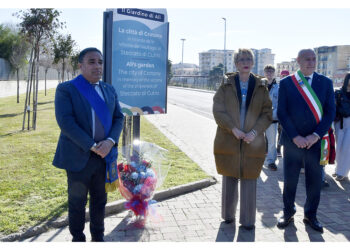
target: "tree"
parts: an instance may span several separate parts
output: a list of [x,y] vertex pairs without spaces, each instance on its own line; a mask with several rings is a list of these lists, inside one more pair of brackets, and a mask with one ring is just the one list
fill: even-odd
[[209,76],[217,77],[218,76],[223,76],[224,65],[221,62],[220,64],[212,68],[212,69],[209,74]]
[[73,52],[73,55],[71,57],[70,63],[72,67],[72,73],[73,77],[75,77],[79,68],[78,63],[79,65],[79,52]]
[[71,62],[70,64],[70,60],[69,60],[66,65],[66,71],[67,75],[66,73],[67,78],[66,76],[67,81],[69,81],[71,79],[73,70],[72,67]]
[[2,24],[0,24],[0,58],[2,58],[8,61],[11,55],[12,48],[14,43],[16,39],[16,37],[13,31],[9,27]]
[[28,73],[28,77],[26,99],[24,109],[24,114],[23,119],[22,130],[24,130],[26,117],[26,114],[28,114],[28,124],[27,128],[29,131],[30,115],[30,105],[31,91],[33,87],[33,114],[32,127],[35,131],[36,125],[38,83],[39,60],[40,50],[43,40],[48,39],[52,39],[59,28],[63,27],[64,23],[60,22],[58,18],[60,14],[60,12],[56,10],[47,8],[30,8],[32,9],[22,10],[14,14],[23,21],[19,24],[21,31],[27,38],[31,45],[30,61]]
[[12,46],[11,53],[9,60],[12,70],[16,72],[17,80],[17,103],[19,103],[19,71],[23,66],[27,64],[27,57],[29,50],[30,44],[26,41],[24,36],[22,34],[18,33],[16,35],[16,39]]
[[172,68],[172,61],[168,59],[167,64],[167,79],[168,83],[170,83],[170,79],[173,77]]
[[29,45],[25,40],[25,38],[22,34],[18,32],[14,26],[4,25],[0,25],[0,58],[4,58],[6,60],[10,63],[11,71],[13,72],[15,71],[17,75],[17,103],[19,103],[19,69],[27,63],[26,57],[28,53]]
[[220,82],[223,76],[224,68],[224,66],[221,62],[220,64],[212,68],[212,69],[209,73],[210,88],[211,89],[215,89],[216,87],[215,85],[219,82]]
[[65,74],[67,60],[72,56],[74,45],[75,47],[75,41],[73,40],[72,39],[70,34],[66,36],[60,35],[58,35],[54,42],[54,63],[56,64],[61,61],[62,63],[62,83],[64,80],[64,72]]
[[62,71],[61,65],[57,64],[52,63],[54,64],[52,64],[53,70],[54,68],[57,72],[58,85],[60,82],[61,84],[61,69]]
[[47,74],[49,69],[53,67],[53,63],[54,57],[50,48],[48,46],[43,49],[43,53],[41,55],[41,59],[40,57],[39,64],[44,68],[45,78],[45,97],[47,93]]

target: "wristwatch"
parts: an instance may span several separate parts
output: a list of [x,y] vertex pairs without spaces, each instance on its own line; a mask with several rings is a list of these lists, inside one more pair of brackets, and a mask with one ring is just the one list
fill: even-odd
[[96,141],[90,149],[91,150],[97,146]]

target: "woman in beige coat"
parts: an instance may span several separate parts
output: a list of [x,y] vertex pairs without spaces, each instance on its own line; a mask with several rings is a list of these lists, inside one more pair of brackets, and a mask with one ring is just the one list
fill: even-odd
[[264,132],[272,122],[272,105],[266,85],[267,81],[261,77],[250,73],[254,63],[254,57],[251,49],[239,49],[234,56],[234,61],[238,72],[225,74],[222,85],[219,88],[214,96],[213,113],[215,120],[218,126],[214,143],[214,153],[217,170],[219,174],[223,175],[222,188],[222,217],[227,224],[235,221],[235,216],[238,199],[238,182],[240,179],[240,224],[245,228],[249,230],[255,228],[256,206],[256,181],[260,174],[265,157],[266,147]]

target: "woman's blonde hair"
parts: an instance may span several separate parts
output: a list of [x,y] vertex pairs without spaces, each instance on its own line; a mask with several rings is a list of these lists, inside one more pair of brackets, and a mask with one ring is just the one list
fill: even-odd
[[248,55],[252,60],[254,64],[254,54],[252,50],[251,49],[241,48],[238,50],[239,51],[234,53],[234,63],[237,64],[240,57],[244,55]]

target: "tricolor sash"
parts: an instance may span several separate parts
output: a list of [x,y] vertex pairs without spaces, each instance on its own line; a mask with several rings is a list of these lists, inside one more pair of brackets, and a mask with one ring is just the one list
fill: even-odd
[[[93,86],[81,75],[80,75],[71,81],[71,82],[77,89],[86,99],[94,110],[104,128],[105,134],[107,139],[110,132],[112,125],[112,116],[107,105],[103,99],[99,95]],[[116,163],[118,155],[118,151],[116,147],[112,147],[112,148],[108,155],[104,159],[106,163],[106,175],[105,188],[107,192],[115,190],[117,186],[117,181],[118,177],[117,170],[117,165]]]
[[[292,80],[295,86],[306,102],[312,113],[315,119],[317,124],[322,120],[323,113],[323,109],[321,104],[316,94],[299,69],[294,75],[291,75]],[[328,164],[330,149],[330,140],[328,132],[323,136],[323,137],[321,141],[321,154],[320,165],[324,165]]]

